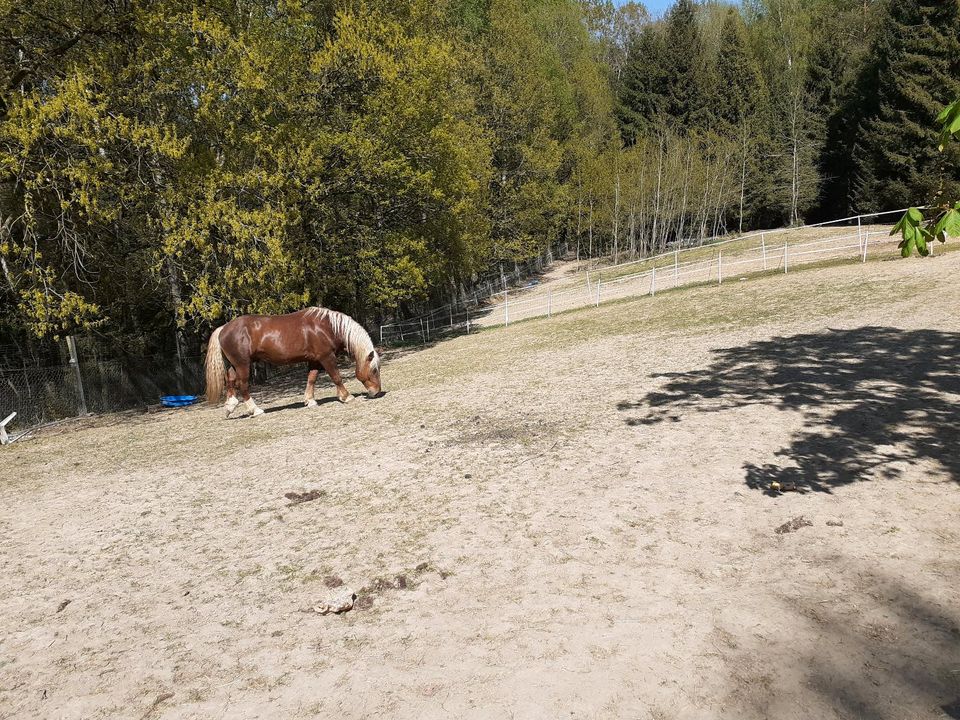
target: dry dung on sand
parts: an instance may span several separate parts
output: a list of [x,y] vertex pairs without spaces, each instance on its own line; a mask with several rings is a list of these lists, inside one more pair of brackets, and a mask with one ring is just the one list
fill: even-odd
[[812,526],[812,522],[801,515],[792,519],[776,528],[775,531],[778,534],[785,534],[797,531],[798,530],[803,527]]

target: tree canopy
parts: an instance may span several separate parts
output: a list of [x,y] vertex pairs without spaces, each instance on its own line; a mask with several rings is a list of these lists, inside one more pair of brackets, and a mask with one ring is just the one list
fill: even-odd
[[745,0],[740,5],[680,0],[659,20],[635,2],[616,7],[608,0],[273,0],[129,3],[124,0],[0,0],[0,344],[34,345],[67,333],[86,332],[111,348],[143,353],[169,351],[177,336],[200,339],[209,328],[241,313],[289,311],[310,303],[335,307],[369,323],[458,297],[485,276],[555,250],[619,257],[652,253],[674,241],[918,203],[960,185],[956,143],[937,151],[935,115],[960,92],[960,7],[955,0]]

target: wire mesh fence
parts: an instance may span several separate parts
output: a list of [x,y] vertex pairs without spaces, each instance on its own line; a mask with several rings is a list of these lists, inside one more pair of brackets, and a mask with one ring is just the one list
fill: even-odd
[[158,404],[162,395],[171,394],[199,394],[203,389],[202,362],[200,357],[177,358],[157,357],[112,359],[110,360],[79,360],[76,364],[0,370],[0,414],[18,413],[13,430],[33,427],[55,420],[91,413],[97,414],[145,407]]
[[902,214],[904,209],[861,215],[813,225],[760,232],[708,244],[688,246],[679,242],[667,253],[600,268],[588,268],[567,281],[529,287],[521,291],[506,289],[484,300],[458,307],[445,306],[421,317],[379,326],[380,344],[419,344],[493,325],[507,325],[522,320],[543,317],[612,300],[658,293],[675,288],[712,283],[720,285],[731,279],[766,273],[789,273],[792,268],[816,263],[865,261],[881,252],[892,256],[898,242],[882,219]]

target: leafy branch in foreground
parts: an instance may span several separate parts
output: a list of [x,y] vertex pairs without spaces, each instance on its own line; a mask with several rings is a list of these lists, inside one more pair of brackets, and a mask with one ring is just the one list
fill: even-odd
[[[929,255],[929,244],[934,241],[945,242],[948,237],[960,237],[960,199],[951,204],[949,202],[935,207],[936,215],[927,221],[919,208],[911,207],[894,227],[890,235],[901,234],[902,239],[898,246],[903,257],[911,256],[915,249],[921,257]],[[943,151],[949,141],[960,134],[960,97],[938,114],[937,122],[942,128],[938,150]]]

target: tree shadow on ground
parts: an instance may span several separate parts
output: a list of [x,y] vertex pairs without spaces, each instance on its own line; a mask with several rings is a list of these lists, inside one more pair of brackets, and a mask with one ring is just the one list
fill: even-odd
[[875,477],[897,477],[904,462],[911,465],[923,459],[938,461],[955,481],[960,481],[960,397],[960,373],[960,334],[928,330],[910,331],[887,327],[865,327],[782,337],[715,351],[714,362],[700,371],[654,375],[668,380],[664,387],[637,401],[620,402],[619,411],[643,411],[626,419],[627,424],[637,426],[680,421],[683,411],[715,412],[758,404],[804,412],[805,426],[777,455],[787,459],[784,464],[744,465],[749,487],[768,489],[771,481],[796,484],[797,489],[829,492],[836,487]]
[[[831,568],[837,578],[856,578],[860,586],[845,586],[842,591],[826,591],[812,587],[797,596],[782,597],[783,627],[766,629],[761,637],[741,636],[744,645],[723,653],[730,677],[730,705],[739,708],[741,717],[783,717],[786,707],[806,707],[809,718],[817,715],[807,706],[832,709],[831,717],[867,720],[890,720],[912,717],[955,717],[960,704],[960,623],[951,605],[939,602],[927,591],[914,588],[910,580],[846,561],[839,567]],[[790,668],[782,675],[778,676],[780,667]]]

